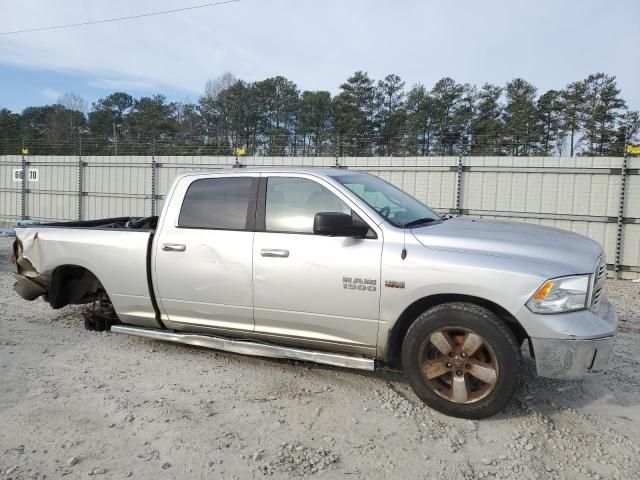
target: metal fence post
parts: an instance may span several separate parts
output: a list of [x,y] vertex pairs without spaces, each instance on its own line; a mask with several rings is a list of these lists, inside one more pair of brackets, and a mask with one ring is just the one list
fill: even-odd
[[[27,183],[28,176],[27,163],[26,158],[24,153],[22,154],[22,171],[21,194],[21,219],[24,220],[27,218],[26,213],[26,205]],[[23,141],[23,153],[24,152],[24,143]]]
[[83,194],[84,172],[84,163],[80,154],[78,160],[78,192],[77,215],[77,220],[83,220],[83,198],[84,192]]
[[455,208],[457,217],[462,215],[462,187],[463,163],[462,156],[458,156],[458,161],[456,173],[456,203]]
[[157,172],[158,164],[155,160],[155,156],[152,157],[151,168],[152,168],[151,173],[151,216],[156,216],[156,194],[157,176]]
[[621,259],[622,247],[622,239],[624,223],[623,222],[624,218],[625,192],[628,160],[626,150],[626,144],[621,171],[619,198],[619,207],[617,220],[616,243],[614,266],[614,278],[619,280],[620,276]]

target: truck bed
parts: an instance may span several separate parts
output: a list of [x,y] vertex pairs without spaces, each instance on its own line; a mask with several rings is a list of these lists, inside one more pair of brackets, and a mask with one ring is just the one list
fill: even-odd
[[150,216],[148,217],[120,217],[81,221],[51,222],[29,226],[35,228],[75,228],[112,229],[152,230],[157,227],[158,216]]
[[[122,321],[143,326],[158,326],[150,273],[151,248],[157,217],[121,217],[97,220],[49,223],[16,228],[16,240],[13,245],[16,265],[16,292],[30,301],[42,295],[55,309],[67,304],[88,303],[90,296],[73,293],[75,288],[81,292],[91,281],[98,282],[109,294],[110,299]],[[65,284],[63,292],[55,285]],[[69,283],[69,276],[73,277],[73,283]]]

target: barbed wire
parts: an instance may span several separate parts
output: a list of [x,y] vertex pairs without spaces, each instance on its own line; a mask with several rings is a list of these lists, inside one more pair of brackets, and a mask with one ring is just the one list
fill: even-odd
[[[314,138],[313,134],[297,132],[289,134],[277,134],[271,135],[267,133],[245,135],[231,134],[227,136],[200,134],[193,135],[181,134],[163,136],[125,135],[118,137],[117,142],[142,143],[175,142],[193,140],[201,142],[226,141],[230,138],[262,142],[283,140],[294,141],[300,141],[304,138],[309,139]],[[509,138],[525,136],[536,142],[541,143],[540,136],[535,136],[531,134],[511,134],[507,135],[479,134],[462,134],[451,133],[442,135],[431,135],[430,143],[437,143],[443,140],[454,141],[467,144],[479,140],[493,140],[514,144],[522,142],[510,141]],[[417,135],[413,132],[405,133],[379,134],[338,135],[334,134],[324,134],[319,136],[321,141],[335,141],[339,139],[340,143],[348,144],[354,141],[379,141],[387,139],[421,141],[426,140],[422,134]],[[63,138],[27,137],[0,138],[0,144],[9,142],[42,143],[52,144],[56,143],[81,142],[115,142],[113,136],[85,135],[75,135],[71,137]],[[568,134],[561,138],[569,138]],[[550,139],[556,139],[553,135]]]
[[[244,147],[248,155],[263,156],[273,155],[282,156],[452,156],[475,154],[529,156],[537,155],[558,156],[569,151],[567,137],[551,137],[548,145],[538,137],[517,139],[517,135],[456,134],[427,136],[405,133],[349,135],[323,134],[318,135],[297,132],[290,134],[250,134],[217,136],[202,134],[195,135],[183,134],[154,136],[136,135],[124,135],[120,137],[79,135],[69,138],[22,138],[0,139],[0,154],[20,154],[23,147],[27,148],[31,154],[88,155],[93,153],[106,155],[149,154],[168,152],[173,154],[234,155],[236,147]],[[574,142],[574,153],[582,154],[598,150],[578,136]],[[623,154],[624,140],[615,140],[608,143],[602,154]]]

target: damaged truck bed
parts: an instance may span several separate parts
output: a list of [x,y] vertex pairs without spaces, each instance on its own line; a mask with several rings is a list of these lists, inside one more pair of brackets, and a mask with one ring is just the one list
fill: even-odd
[[150,257],[151,242],[157,223],[157,216],[149,217],[122,217],[88,221],[66,222],[42,224],[19,229],[19,233],[13,246],[13,260],[17,269],[15,289],[18,294],[29,301],[41,296],[55,309],[71,304],[84,304],[94,302],[101,291],[108,291],[110,302],[114,304],[123,320],[130,314],[137,319],[140,315],[156,318],[150,292],[147,263]]

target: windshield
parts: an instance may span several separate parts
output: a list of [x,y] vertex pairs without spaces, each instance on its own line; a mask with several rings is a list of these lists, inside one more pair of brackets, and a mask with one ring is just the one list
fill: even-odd
[[354,193],[366,203],[380,214],[383,218],[396,227],[402,228],[422,225],[441,220],[441,217],[429,208],[408,194],[389,183],[373,175],[357,173],[343,175],[331,175],[334,179]]

